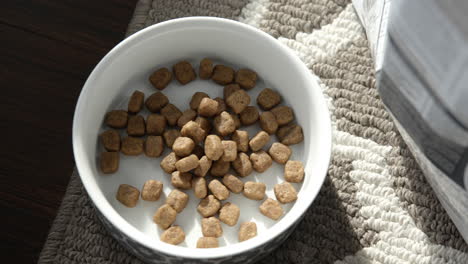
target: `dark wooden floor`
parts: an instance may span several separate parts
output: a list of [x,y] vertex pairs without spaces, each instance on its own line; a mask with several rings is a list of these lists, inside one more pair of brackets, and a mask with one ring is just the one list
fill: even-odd
[[137,0],[7,0],[1,2],[0,15],[0,74],[1,94],[0,130],[2,134],[0,149],[0,222],[2,230],[0,234],[0,254],[2,263],[35,263],[62,198],[74,165],[72,153],[71,130],[74,107],[82,86],[91,70],[108,51],[124,37],[125,31]]

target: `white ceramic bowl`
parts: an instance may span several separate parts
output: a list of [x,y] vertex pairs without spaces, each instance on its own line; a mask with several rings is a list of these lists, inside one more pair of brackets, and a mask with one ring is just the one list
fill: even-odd
[[[82,181],[98,212],[101,219],[112,235],[137,256],[147,262],[158,262],[162,260],[177,263],[190,261],[208,263],[227,261],[248,263],[275,249],[290,234],[318,193],[325,178],[331,151],[331,130],[328,110],[317,80],[300,60],[288,48],[266,33],[244,24],[226,19],[202,17],[193,17],[168,21],[147,28],[126,39],[109,52],[95,68],[88,79],[81,93],[76,108],[73,127],[73,143],[75,159]],[[230,201],[241,206],[241,216],[239,222],[251,220],[257,222],[259,232],[257,237],[241,243],[236,243],[239,224],[232,228],[223,224],[224,236],[220,239],[221,247],[213,249],[195,249],[195,241],[200,235],[200,217],[196,212],[197,199],[190,192],[191,200],[188,206],[178,217],[176,223],[182,226],[188,235],[183,247],[170,245],[159,241],[160,232],[151,219],[155,211],[165,200],[165,196],[155,203],[140,200],[136,208],[126,208],[116,201],[115,194],[119,184],[126,183],[140,188],[147,179],[158,179],[164,181],[164,195],[170,193],[170,176],[163,173],[159,166],[160,159],[151,159],[142,155],[138,157],[127,157],[121,154],[120,170],[112,175],[103,175],[98,168],[98,154],[103,150],[98,141],[98,134],[104,129],[103,120],[106,112],[115,109],[125,109],[129,95],[136,89],[144,91],[147,96],[156,90],[148,82],[148,76],[155,69],[162,66],[169,67],[179,60],[188,59],[195,66],[204,56],[237,68],[246,67],[255,70],[261,78],[256,88],[249,92],[254,106],[258,92],[265,87],[276,89],[282,94],[284,103],[293,107],[297,121],[303,128],[305,139],[303,143],[294,146],[292,159],[304,161],[306,175],[303,184],[295,185],[299,192],[298,200],[293,204],[285,205],[286,214],[278,221],[273,221],[258,213],[260,202],[248,200],[241,195],[231,195]],[[180,86],[175,80],[163,91],[175,105],[183,110],[187,108],[191,95],[196,91],[205,91],[213,97],[222,96],[222,87],[210,81],[197,80],[185,86]],[[242,179],[245,183],[248,179],[267,183],[267,195],[274,198],[273,189],[274,184],[283,181],[283,166],[276,164],[265,173],[252,175]],[[251,137],[256,128],[248,128]]]

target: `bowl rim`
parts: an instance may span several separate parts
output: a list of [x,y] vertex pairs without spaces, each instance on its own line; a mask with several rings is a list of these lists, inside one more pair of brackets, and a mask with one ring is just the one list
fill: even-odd
[[[320,89],[319,80],[296,55],[293,51],[268,34],[252,26],[237,21],[221,18],[199,16],[173,19],[153,25],[139,31],[123,40],[104,56],[95,67],[87,79],[80,94],[74,113],[72,133],[73,150],[76,164],[81,180],[94,205],[112,226],[137,243],[155,251],[163,253],[167,255],[191,259],[211,259],[232,256],[260,247],[289,229],[296,221],[300,220],[315,199],[324,181],[331,157],[332,141],[331,122],[328,108],[324,97]],[[301,198],[289,212],[266,232],[246,241],[229,245],[225,247],[205,249],[190,248],[171,245],[160,241],[155,241],[137,229],[125,220],[112,206],[103,194],[94,178],[91,168],[87,164],[84,148],[80,142],[80,126],[81,120],[80,113],[85,106],[87,95],[92,88],[95,80],[108,65],[136,43],[155,34],[159,34],[171,29],[186,25],[196,24],[214,27],[228,27],[243,31],[250,34],[258,35],[259,40],[278,47],[287,57],[291,59],[295,66],[299,67],[306,80],[314,88],[307,91],[319,99],[313,101],[320,111],[316,114],[320,118],[321,141],[321,153],[316,172],[314,170],[315,183],[321,183],[317,188],[312,188],[312,192]],[[309,150],[313,147],[318,146],[309,146]]]

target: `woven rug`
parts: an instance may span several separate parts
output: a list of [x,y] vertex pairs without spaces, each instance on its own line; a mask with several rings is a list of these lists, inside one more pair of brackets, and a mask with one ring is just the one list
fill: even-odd
[[[468,263],[468,247],[438,201],[397,131],[376,90],[372,60],[365,35],[351,4],[345,0],[229,0],[209,1],[205,0],[140,0],[128,29],[128,35],[152,24],[179,17],[192,16],[218,16],[237,20],[259,28],[272,35],[296,52],[313,73],[321,78],[323,92],[329,104],[333,126],[334,149],[326,181],[319,195],[296,230],[284,244],[272,254],[263,259],[262,263]],[[78,176],[75,171],[38,263],[141,263],[136,258],[128,253],[111,237],[100,223],[88,197],[84,191]]]

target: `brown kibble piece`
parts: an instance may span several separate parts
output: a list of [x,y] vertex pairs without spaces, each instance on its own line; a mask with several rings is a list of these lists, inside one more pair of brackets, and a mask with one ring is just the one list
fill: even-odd
[[240,215],[240,209],[237,205],[227,202],[222,207],[219,212],[219,220],[224,223],[230,226],[232,226],[236,225]]
[[241,89],[239,85],[237,84],[230,84],[226,86],[225,86],[223,90],[223,94],[224,100],[228,100],[227,99],[230,95],[236,91]]
[[174,171],[171,176],[171,183],[174,187],[186,190],[191,189],[191,184],[192,176],[190,173],[186,172]]
[[198,108],[198,114],[205,117],[211,117],[215,115],[217,113],[218,109],[218,105],[219,105],[217,101],[206,97],[202,99]]
[[284,182],[280,184],[276,184],[274,187],[274,192],[276,197],[279,202],[284,203],[289,203],[297,200],[297,192],[293,185],[288,182]]
[[240,120],[242,124],[246,126],[254,124],[259,118],[259,113],[258,109],[254,106],[247,106],[240,114]]
[[164,67],[157,70],[150,75],[149,80],[153,87],[159,90],[162,90],[166,88],[168,84],[172,81],[172,73],[166,68]]
[[206,135],[205,131],[201,128],[199,124],[193,121],[190,121],[184,125],[181,130],[181,135],[187,137],[191,138],[196,143],[202,142]]
[[218,84],[222,85],[226,85],[232,83],[234,79],[234,70],[230,67],[222,65],[216,65],[213,71],[212,80]]
[[163,187],[163,183],[159,181],[155,180],[149,180],[144,183],[141,193],[141,197],[143,200],[150,201],[157,201],[160,197]]
[[196,247],[199,248],[218,248],[219,246],[218,239],[214,237],[201,237],[197,240],[197,244]]
[[144,101],[144,93],[140,91],[136,90],[138,91],[134,91],[129,100],[128,107],[128,112],[131,113],[138,113],[142,109]]
[[199,162],[199,166],[194,170],[194,174],[200,177],[204,177],[207,173],[211,167],[212,163],[212,161],[206,156],[204,156],[200,158]]
[[266,216],[270,218],[270,219],[277,220],[283,215],[283,210],[281,206],[278,201],[268,198],[261,204],[259,208],[261,213]]
[[232,136],[232,140],[236,142],[237,146],[237,150],[243,152],[247,152],[249,148],[249,139],[248,132],[246,131],[236,130],[233,134]]
[[179,190],[175,189],[174,188],[169,194],[166,200],[166,204],[171,206],[177,213],[179,213],[183,211],[187,205],[189,200],[189,196],[185,193]]
[[257,78],[257,74],[253,71],[249,69],[239,69],[236,74],[235,77],[235,82],[240,85],[243,89],[249,90],[255,87]]
[[160,157],[162,154],[164,150],[164,145],[163,138],[160,136],[148,136],[145,142],[145,152],[146,156],[151,157]]
[[223,233],[223,232],[220,221],[215,217],[210,217],[208,218],[203,218],[202,221],[202,232],[203,236],[208,237],[221,237]]
[[216,160],[220,159],[224,152],[223,146],[219,137],[215,135],[208,135],[205,140],[204,144],[205,148],[205,155],[211,160]]
[[304,178],[304,167],[302,162],[300,161],[294,161],[288,160],[285,166],[284,173],[285,180],[289,182],[298,183],[302,182]]
[[194,190],[194,193],[197,198],[202,199],[206,197],[208,192],[205,178],[203,177],[193,177],[192,182],[192,186]]
[[166,131],[165,131],[163,135],[164,139],[165,142],[168,147],[172,148],[174,143],[177,138],[181,136],[181,134],[179,130],[175,129],[171,129]]
[[100,160],[100,164],[101,170],[103,173],[108,174],[114,173],[118,170],[120,157],[118,152],[102,152],[101,155]]
[[154,135],[159,136],[163,135],[164,131],[166,127],[166,118],[163,116],[159,114],[150,114],[147,116],[146,127],[146,133],[149,135]]
[[257,151],[263,148],[268,142],[270,138],[270,136],[264,131],[260,131],[249,141],[249,145],[252,151]]
[[153,221],[162,229],[166,229],[175,222],[177,214],[176,210],[169,205],[168,204],[164,204],[157,210],[153,217]]
[[217,132],[222,136],[226,136],[230,134],[236,130],[235,123],[231,115],[228,113],[224,111],[219,115],[215,117],[214,122],[214,126]]
[[235,129],[239,129],[241,126],[241,122],[239,118],[239,115],[231,113],[232,114],[230,114],[234,122],[235,128]]
[[175,105],[171,104],[167,104],[164,108],[161,109],[161,113],[166,119],[169,125],[174,126],[176,125],[178,120],[182,115],[182,113]]
[[205,133],[205,136],[209,134],[212,128],[211,122],[207,119],[203,117],[198,116],[195,120],[195,124],[196,122],[199,126],[199,127],[203,129]]
[[176,79],[183,85],[184,85],[196,79],[196,74],[192,66],[189,62],[185,61],[180,61],[182,62],[179,62],[173,66],[173,71]]
[[121,152],[126,155],[135,156],[142,154],[144,149],[144,140],[145,139],[128,136],[130,137],[125,137],[122,141]]
[[281,143],[277,142],[273,143],[268,152],[274,161],[281,164],[285,164],[289,159],[292,153],[292,150],[287,146]]
[[177,245],[181,243],[185,240],[185,234],[183,230],[180,226],[173,226],[165,230],[161,235],[160,240],[163,242],[174,245]]
[[250,199],[255,200],[261,200],[264,198],[266,189],[266,185],[264,183],[258,182],[249,181],[244,184],[244,188],[243,192],[244,196]]
[[199,163],[199,160],[197,156],[193,154],[190,155],[177,161],[175,165],[177,170],[181,172],[187,172],[198,167]]
[[257,227],[255,223],[253,222],[245,222],[241,224],[240,227],[238,235],[239,242],[242,242],[257,236]]
[[280,127],[281,126],[286,125],[294,120],[294,114],[292,108],[291,108],[287,106],[278,106],[274,108],[270,111],[274,114],[276,121]]
[[115,130],[108,130],[100,134],[101,141],[104,147],[107,151],[119,151],[120,149],[121,143],[120,134]]
[[203,147],[199,145],[195,145],[195,146],[192,152],[194,154],[200,159],[204,156],[204,149]]
[[180,117],[177,122],[177,124],[179,127],[183,127],[184,125],[190,121],[192,121],[196,118],[197,114],[197,112],[191,109],[187,109],[189,110],[185,110]]
[[287,131],[284,137],[282,137],[281,142],[282,143],[286,145],[292,145],[297,144],[303,141],[304,139],[303,132],[301,127],[297,125],[293,125]]
[[296,124],[291,124],[284,126],[280,127],[276,133],[276,135],[280,141],[288,134],[289,130],[290,130],[296,126]]
[[244,183],[237,177],[231,174],[226,174],[223,178],[222,182],[231,192],[236,193],[240,193],[242,192],[244,187]]
[[254,170],[261,173],[266,171],[272,164],[272,159],[269,155],[269,154],[262,150],[255,152],[250,155],[250,159]]
[[109,127],[116,128],[124,128],[127,126],[128,118],[128,114],[126,111],[122,110],[115,110],[108,112],[106,115],[105,122]]
[[233,111],[237,114],[241,113],[250,103],[250,96],[244,90],[240,89],[232,93],[226,100],[226,104],[233,109]]
[[251,174],[253,170],[251,162],[247,154],[240,152],[237,157],[235,161],[232,162],[233,167],[236,172],[242,177],[245,177]]
[[134,116],[130,116],[128,120],[127,133],[130,136],[143,136],[145,133],[146,128],[145,127],[145,121],[142,115],[136,115]]
[[230,167],[230,162],[224,161],[220,159],[218,160],[213,162],[210,172],[211,175],[217,177],[221,177],[223,176],[229,171]]
[[199,106],[202,99],[205,98],[209,98],[209,95],[203,92],[197,92],[195,93],[194,93],[191,99],[190,104],[190,108],[194,110],[197,110]]
[[178,137],[174,142],[172,148],[175,153],[178,157],[183,157],[187,156],[191,154],[195,146],[195,145],[194,141],[190,138],[186,137]]
[[169,154],[161,161],[160,166],[166,173],[171,173],[175,171],[176,169],[175,163],[179,160],[175,153],[173,152],[172,152]]
[[265,88],[265,89],[261,91],[257,98],[257,104],[264,110],[269,110],[277,105],[281,102],[281,98],[280,94],[273,90],[269,88]]
[[218,102],[218,106],[217,111],[215,115],[219,115],[222,112],[227,110],[227,107],[224,100],[222,98],[218,97],[217,96],[214,100]]
[[229,198],[230,193],[228,189],[218,180],[214,179],[216,180],[212,180],[208,185],[208,188],[218,200],[225,200],[228,198]]
[[201,79],[205,80],[210,79],[213,73],[213,61],[207,58],[205,58],[200,61],[199,70],[199,75]]
[[169,103],[169,101],[167,97],[162,93],[158,91],[146,99],[145,104],[149,111],[155,113],[159,111],[165,106]]
[[224,152],[221,158],[221,160],[228,162],[234,161],[237,157],[237,145],[235,141],[229,140],[222,140],[222,142],[221,142],[223,146]]
[[221,206],[221,205],[220,201],[216,199],[214,195],[208,195],[207,197],[201,200],[197,208],[197,211],[204,217],[209,217],[215,215],[219,210]]
[[121,184],[119,187],[116,195],[116,199],[120,202],[127,207],[131,208],[135,207],[138,201],[140,194],[139,190],[136,188],[130,185],[126,184]]
[[259,121],[260,119],[260,127],[269,134],[274,134],[278,129],[278,124],[274,115],[272,112],[266,111],[268,112],[263,112],[260,116]]

